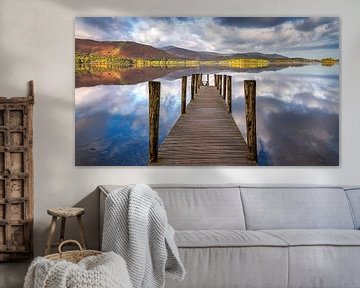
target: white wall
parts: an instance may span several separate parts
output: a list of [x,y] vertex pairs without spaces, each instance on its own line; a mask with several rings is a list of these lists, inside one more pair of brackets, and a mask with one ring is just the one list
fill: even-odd
[[[342,184],[353,185],[360,184],[359,174],[360,128],[360,97],[358,85],[360,77],[360,32],[360,0],[282,0],[220,1],[210,0],[184,1],[155,0],[151,1],[135,0],[98,1],[94,0],[0,0],[0,96],[19,96],[26,95],[28,80],[34,79],[36,89],[34,145],[35,167],[35,248],[37,253],[42,253],[50,219],[46,212],[47,207],[81,205],[87,208],[86,231],[91,246],[95,248],[97,240],[96,195],[92,193],[99,184],[156,183],[247,183]],[[341,119],[340,167],[331,168],[223,168],[219,167],[199,168],[177,168],[145,167],[133,168],[111,167],[74,167],[74,160],[74,49],[74,16],[166,16],[186,16],[190,15],[197,16],[341,16],[341,68],[342,72]]]

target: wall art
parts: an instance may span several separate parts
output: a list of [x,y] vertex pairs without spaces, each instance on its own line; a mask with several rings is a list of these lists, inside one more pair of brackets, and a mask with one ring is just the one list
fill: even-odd
[[268,166],[339,166],[339,104],[340,100],[339,81],[339,18],[335,17],[100,17],[76,17],[75,24],[75,164],[79,166],[190,166],[243,166],[247,165]]

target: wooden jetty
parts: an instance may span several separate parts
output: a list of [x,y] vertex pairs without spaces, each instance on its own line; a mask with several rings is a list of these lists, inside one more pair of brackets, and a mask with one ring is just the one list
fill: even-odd
[[[206,81],[202,81],[202,74],[196,74],[191,76],[191,102],[186,107],[186,76],[182,77],[181,110],[181,115],[162,144],[158,148],[158,130],[159,112],[154,110],[158,110],[160,95],[160,82],[149,82],[149,109],[150,139],[149,154],[150,158],[149,165],[170,165],[174,166],[201,165],[229,165],[234,166],[257,165],[256,148],[250,147],[245,141],[231,114],[231,76],[222,75],[214,75],[215,86],[209,86],[209,75]],[[245,91],[251,103],[251,111],[247,109],[247,119],[251,122],[247,127],[253,130],[247,136],[251,135],[251,145],[256,145],[256,122],[252,119],[255,114],[255,87],[252,83]]]

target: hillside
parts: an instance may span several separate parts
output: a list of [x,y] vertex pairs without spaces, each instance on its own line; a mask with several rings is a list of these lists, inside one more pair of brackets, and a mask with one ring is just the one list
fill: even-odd
[[212,60],[217,57],[222,56],[222,54],[213,52],[201,51],[196,51],[182,48],[174,46],[168,46],[161,48],[161,49],[172,55],[188,59],[197,60],[204,60],[202,61]]
[[219,60],[217,61],[232,59],[266,59],[271,60],[290,59],[287,57],[282,55],[276,54],[265,54],[257,52],[244,53],[240,53],[226,54],[212,52],[204,51],[195,51],[174,46],[165,46],[167,47],[160,48],[173,55],[189,59],[204,60],[202,61],[213,60]]
[[195,65],[199,61],[209,62],[234,61],[246,60],[253,61],[266,61],[269,63],[280,65],[290,63],[300,63],[317,62],[321,61],[302,58],[291,58],[278,54],[268,54],[256,52],[238,53],[229,54],[204,51],[196,51],[174,46],[169,46],[158,48],[149,45],[128,41],[97,41],[85,39],[75,39],[75,49],[78,59],[77,63],[87,63],[95,61],[106,63],[110,60],[113,64],[117,61],[117,63],[123,65],[132,65],[137,61],[150,62],[150,65],[159,65],[163,62],[163,64],[170,64],[188,63],[193,61]]
[[126,41],[103,42],[85,39],[75,39],[75,51],[84,53],[89,54],[89,53],[104,56],[114,56],[134,59],[138,58],[157,59],[175,59],[180,57],[178,57],[170,54],[165,51],[156,48],[149,45],[142,44],[134,42]]
[[216,60],[236,59],[240,58],[243,59],[264,59],[273,60],[290,59],[287,57],[282,55],[276,54],[267,54],[256,52],[250,52],[248,53],[238,53],[227,55],[223,55],[217,58]]

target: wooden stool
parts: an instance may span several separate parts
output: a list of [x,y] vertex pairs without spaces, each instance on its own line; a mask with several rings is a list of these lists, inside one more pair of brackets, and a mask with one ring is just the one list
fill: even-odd
[[[51,208],[47,210],[47,213],[52,216],[51,224],[46,247],[45,254],[46,255],[50,254],[52,247],[57,247],[60,243],[64,241],[65,226],[66,222],[66,218],[73,217],[77,217],[78,223],[80,228],[80,232],[81,244],[85,250],[87,246],[86,242],[84,226],[81,217],[85,212],[84,208],[72,207],[74,208]],[[56,227],[58,216],[61,220],[60,242],[53,244],[52,241]]]

